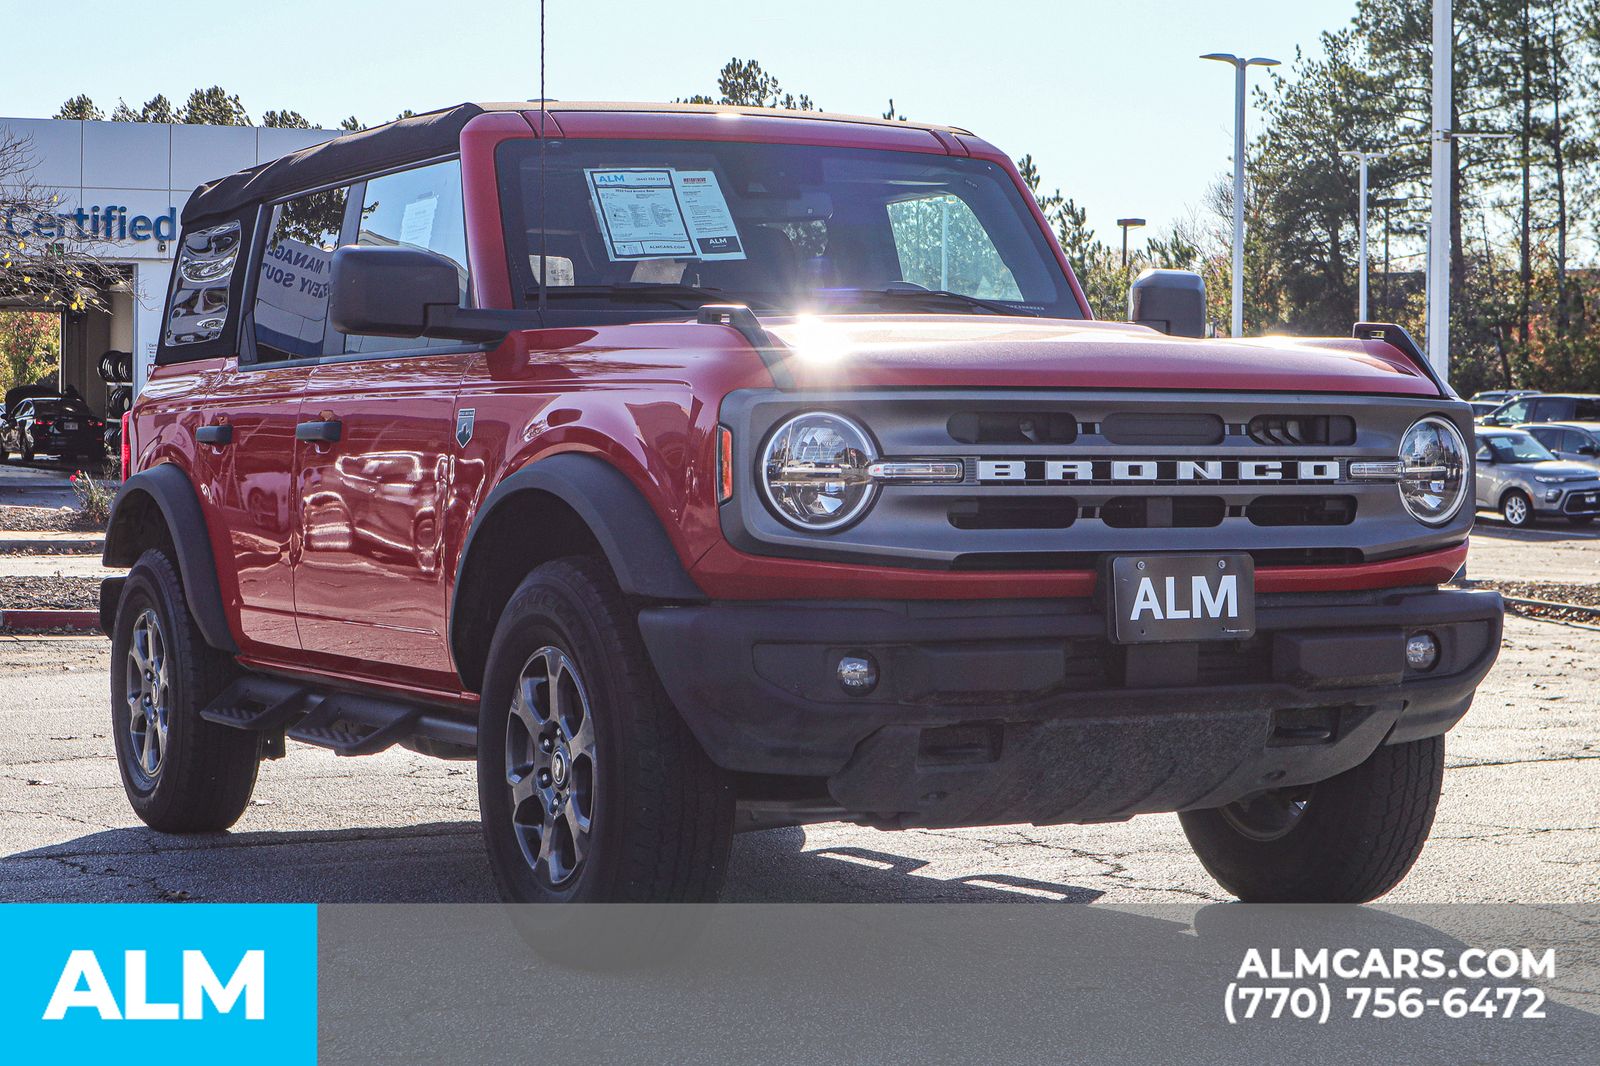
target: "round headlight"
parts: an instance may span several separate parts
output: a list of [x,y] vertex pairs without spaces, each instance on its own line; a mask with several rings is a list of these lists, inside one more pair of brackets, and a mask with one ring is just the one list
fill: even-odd
[[762,477],[766,496],[774,511],[789,524],[811,532],[839,529],[865,513],[876,493],[876,485],[868,472],[868,465],[878,456],[870,439],[861,427],[844,417],[823,412],[811,412],[794,417],[777,428],[768,439],[763,458]]
[[1419,521],[1432,525],[1443,524],[1455,516],[1464,501],[1468,485],[1468,455],[1465,443],[1458,429],[1450,421],[1438,416],[1428,416],[1413,424],[1402,439],[1399,456],[1403,469],[1399,484],[1401,498],[1408,512]]

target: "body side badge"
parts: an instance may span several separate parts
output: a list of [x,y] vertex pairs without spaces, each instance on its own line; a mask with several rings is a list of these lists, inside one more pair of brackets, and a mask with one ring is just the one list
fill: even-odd
[[475,424],[475,408],[463,408],[457,412],[456,439],[459,446],[464,447],[469,443],[472,438]]

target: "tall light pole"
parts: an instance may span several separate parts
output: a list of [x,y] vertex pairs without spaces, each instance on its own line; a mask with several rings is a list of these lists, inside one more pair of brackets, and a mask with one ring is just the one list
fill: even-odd
[[1341,156],[1358,160],[1359,166],[1359,239],[1358,322],[1368,322],[1368,187],[1369,164],[1373,161],[1386,157],[1388,152],[1369,152],[1357,150],[1345,150],[1340,152]]
[[1277,66],[1279,61],[1262,57],[1245,58],[1225,53],[1212,53],[1201,56],[1202,59],[1230,63],[1236,68],[1233,213],[1234,219],[1232,283],[1232,310],[1231,335],[1236,338],[1243,336],[1244,207],[1245,195],[1245,135],[1246,69],[1250,66]]
[[1130,229],[1146,226],[1146,219],[1140,218],[1123,218],[1117,220],[1117,225],[1122,229],[1122,243],[1121,266],[1126,269],[1128,258],[1128,234]]
[[1396,207],[1404,207],[1410,200],[1405,197],[1391,197],[1372,200],[1372,206],[1384,210],[1384,238],[1383,242],[1384,272],[1381,303],[1382,313],[1386,315],[1390,313],[1390,291],[1391,269],[1390,246],[1391,224],[1391,210]]
[[1428,298],[1426,342],[1429,362],[1442,380],[1448,381],[1449,345],[1449,280],[1452,149],[1449,134],[1452,125],[1453,25],[1452,0],[1433,0],[1432,21],[1432,52],[1431,212],[1427,277]]

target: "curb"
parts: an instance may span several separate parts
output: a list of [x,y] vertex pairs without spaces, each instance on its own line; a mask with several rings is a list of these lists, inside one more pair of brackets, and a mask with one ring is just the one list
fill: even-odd
[[11,631],[71,629],[98,632],[100,624],[98,611],[83,610],[17,609],[0,611],[0,630]]
[[44,553],[67,554],[100,554],[104,552],[104,537],[61,538],[44,538],[30,539],[10,537],[2,537],[0,541],[0,555],[9,554],[35,554]]

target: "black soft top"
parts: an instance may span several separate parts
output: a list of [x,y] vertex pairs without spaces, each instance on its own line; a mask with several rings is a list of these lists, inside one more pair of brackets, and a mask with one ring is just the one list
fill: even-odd
[[[402,165],[458,151],[460,130],[474,117],[489,112],[527,112],[539,109],[537,100],[505,103],[464,103],[338,137],[202,185],[190,197],[181,213],[184,227],[234,217],[247,206],[355,178],[375,170]],[[573,111],[681,113],[724,113],[855,124],[886,125],[966,135],[964,128],[812,111],[808,112],[719,105],[548,101],[550,112]]]
[[330,184],[376,170],[458,151],[460,130],[475,116],[491,111],[519,111],[535,105],[524,103],[464,104],[395,121],[360,132],[348,134],[204,184],[191,195],[181,214],[186,228],[210,220],[234,216],[247,205]]

